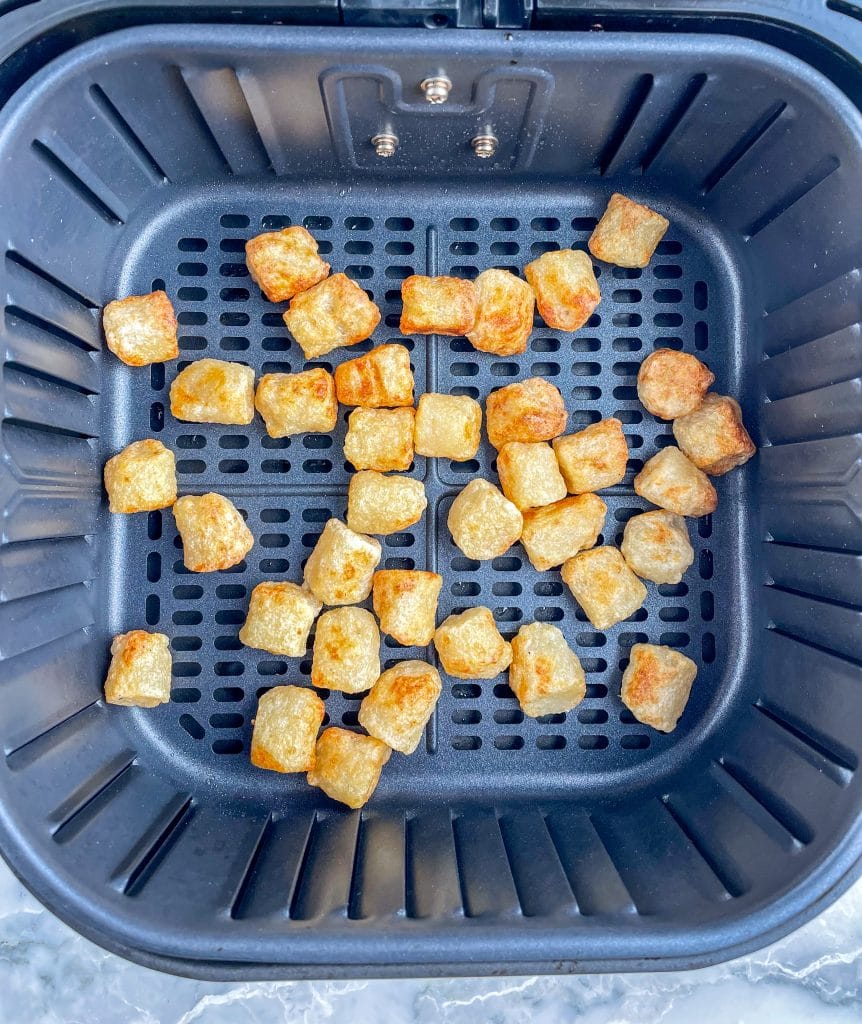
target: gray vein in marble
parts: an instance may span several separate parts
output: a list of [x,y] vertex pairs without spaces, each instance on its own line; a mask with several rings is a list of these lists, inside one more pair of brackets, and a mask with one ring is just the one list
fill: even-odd
[[103,951],[64,926],[31,897],[4,866],[0,865],[0,1024],[316,1024],[320,1022],[391,1024],[564,1024],[570,1020],[585,1024],[752,1024],[859,1024],[862,1019],[862,882],[816,920],[767,949],[726,964],[691,972],[555,977],[431,980],[234,983],[197,982],[156,974]]

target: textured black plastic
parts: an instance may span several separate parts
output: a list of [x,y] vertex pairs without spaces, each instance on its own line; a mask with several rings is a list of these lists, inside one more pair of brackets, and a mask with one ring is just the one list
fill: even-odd
[[[212,27],[124,32],[77,50],[35,78],[6,109],[0,140],[7,189],[0,200],[6,238],[0,553],[0,679],[5,705],[0,772],[0,838],[8,861],[44,900],[96,940],[157,966],[208,976],[598,969],[703,963],[768,940],[831,899],[854,873],[859,850],[860,449],[860,116],[834,87],[796,60],[757,44],[706,39],[422,34],[318,31]],[[739,396],[761,455],[719,482],[719,512],[690,526],[697,557],[682,586],[651,588],[643,610],[605,634],[592,630],[555,572],[536,574],[519,546],[491,564],[470,563],[452,546],[444,521],[452,497],[470,477],[494,473],[488,447],[468,465],[417,459],[411,473],[425,481],[430,509],[414,529],[385,539],[384,565],[437,569],[445,578],[439,614],[486,603],[507,635],[534,618],[559,624],[587,668],[588,698],[570,715],[525,720],[505,682],[447,681],[423,749],[390,761],[373,801],[361,814],[344,812],[299,779],[252,770],[246,754],[256,697],[268,686],[305,680],[310,666],[243,648],[236,639],[252,586],[264,579],[297,579],[326,517],[343,514],[349,473],[341,451],[344,431],[272,441],[257,420],[249,429],[176,423],[167,410],[169,383],[185,361],[207,356],[241,360],[261,372],[302,368],[301,354],[245,272],[243,245],[257,231],[304,222],[330,262],[365,286],[384,311],[374,342],[400,341],[410,346],[417,388],[476,395],[534,373],[562,388],[573,428],[612,414],[622,419],[633,459],[625,483],[608,491],[607,543],[618,543],[626,518],[646,505],[631,492],[631,474],[672,435],[640,407],[634,387],[638,362],[657,347],[683,348],[709,361],[720,391]],[[591,323],[572,336],[536,324],[526,355],[506,360],[475,352],[462,338],[400,338],[400,281],[411,272],[473,276],[490,265],[518,269],[545,249],[583,245],[614,188],[652,203],[673,225],[647,270],[597,269],[604,299]],[[109,517],[100,493],[101,462],[131,440],[153,435],[176,451],[181,492],[221,491],[244,511],[257,541],[245,564],[223,574],[187,574],[170,513]],[[679,647],[699,662],[698,682],[678,730],[667,737],[638,725],[619,702],[619,681],[630,644],[646,639]],[[165,286],[180,315],[180,363],[134,370],[101,353],[99,306],[111,297]],[[151,712],[106,708],[99,699],[111,634],[137,626],[168,632],[174,653],[173,702]],[[443,63],[455,86],[446,106],[432,109],[417,90],[422,70]],[[493,161],[475,159],[468,140],[489,123],[502,141]],[[357,699],[324,693],[329,721],[355,726]],[[402,141],[392,160],[376,159],[368,139],[387,122]],[[385,644],[385,659],[433,655]],[[331,366],[357,353],[350,349],[313,365]]]

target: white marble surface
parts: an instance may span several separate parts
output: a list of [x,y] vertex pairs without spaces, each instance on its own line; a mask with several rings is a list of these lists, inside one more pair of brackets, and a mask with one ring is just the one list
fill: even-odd
[[128,963],[82,939],[41,908],[0,863],[0,1023],[5,1024],[272,1024],[325,1021],[379,1024],[469,1024],[562,1024],[575,1020],[589,1024],[801,1024],[858,1024],[862,1018],[862,882],[816,920],[766,950],[724,965],[691,972],[596,976],[489,979],[223,984],[196,982],[161,975]]

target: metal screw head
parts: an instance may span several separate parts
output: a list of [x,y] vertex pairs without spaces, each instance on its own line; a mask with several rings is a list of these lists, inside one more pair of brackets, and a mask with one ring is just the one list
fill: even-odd
[[388,158],[394,155],[398,146],[399,139],[393,132],[385,131],[375,135],[370,140],[375,149],[375,152],[378,157]]
[[498,146],[498,139],[490,131],[476,136],[471,141],[471,145],[476,156],[483,159],[486,159],[494,156]]
[[425,78],[420,84],[420,88],[424,94],[427,101],[433,104],[440,104],[446,102],[452,87],[452,82],[448,77],[441,75]]

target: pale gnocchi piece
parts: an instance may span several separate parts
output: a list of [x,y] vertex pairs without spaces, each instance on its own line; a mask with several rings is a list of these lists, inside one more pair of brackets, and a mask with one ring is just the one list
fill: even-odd
[[279,231],[260,234],[246,243],[246,261],[251,276],[270,302],[283,302],[321,282],[329,274],[330,266],[318,256],[318,243],[304,227],[292,226]]
[[374,616],[366,609],[349,606],[334,608],[323,613],[317,621],[314,641],[311,680],[313,686],[348,693],[360,693],[370,688],[380,675],[380,634]]
[[647,461],[643,468],[634,479],[633,484],[636,493],[654,504],[683,516],[699,517],[714,512],[718,504],[717,492],[707,476],[699,469],[676,447],[670,446],[663,449]]
[[705,364],[693,355],[671,349],[661,348],[648,355],[640,365],[637,380],[637,390],[639,399],[648,412],[662,419],[671,420],[695,411],[700,407],[715,377]]
[[316,617],[321,610],[322,604],[310,591],[291,582],[263,582],[253,588],[246,620],[239,632],[239,639],[245,646],[263,650],[273,654],[289,657],[301,657],[305,655],[310,631]]
[[111,660],[104,688],[106,702],[117,705],[153,708],[170,700],[172,668],[172,660],[169,648],[169,640],[166,635],[139,630],[134,630],[114,637],[111,647]]
[[424,484],[419,480],[405,476],[385,475],[372,470],[358,472],[351,477],[348,490],[347,523],[351,529],[361,533],[384,535],[403,531],[419,521],[427,506]]
[[511,645],[504,639],[497,628],[492,612],[486,607],[479,606],[449,616],[437,629],[434,635],[434,644],[443,669],[449,676],[461,679],[492,679],[509,667],[512,659]]
[[130,444],[106,462],[104,470],[104,481],[109,500],[109,510],[113,513],[133,513],[160,509],[172,506],[177,497],[177,486],[174,453],[161,442],[155,439],[145,439]]
[[668,733],[675,728],[686,706],[697,671],[697,663],[671,647],[642,643],[632,645],[629,664],[622,675],[621,700],[639,721],[660,731]]
[[535,298],[532,288],[528,283],[509,271],[492,268],[480,273],[475,281],[478,309],[475,325],[465,336],[477,350],[503,356],[509,356],[525,352],[533,326]]
[[646,587],[628,566],[619,550],[609,546],[602,546],[581,552],[564,563],[560,574],[596,630],[605,630],[628,618],[640,608],[647,596]]
[[439,574],[427,571],[394,569],[375,571],[372,592],[373,608],[380,622],[381,630],[405,646],[427,646],[434,637],[438,599],[444,579]]
[[263,418],[269,437],[284,437],[307,432],[332,432],[337,424],[338,407],[333,376],[322,368],[314,368],[297,373],[274,373],[263,375],[258,383],[254,401],[255,407]]
[[532,508],[548,505],[565,498],[567,492],[565,482],[560,472],[553,449],[546,443],[509,442],[502,447],[497,458],[497,469],[503,494],[522,511]]
[[403,335],[422,334],[436,334],[452,336],[462,336],[472,329],[475,323],[477,311],[477,301],[476,288],[472,281],[446,276],[433,277],[414,275],[403,280],[401,292],[403,305],[399,329]]
[[237,425],[249,425],[254,418],[254,370],[237,362],[206,358],[190,363],[176,377],[170,386],[170,406],[172,415],[177,419],[189,422],[214,423]]
[[648,207],[631,200],[619,193],[613,193],[606,209],[588,241],[588,248],[595,258],[626,268],[643,268],[647,266],[669,226],[668,220]]
[[586,695],[586,682],[585,673],[577,656],[570,648],[560,630],[549,623],[535,622],[521,627],[512,641],[512,661],[509,673],[509,684],[525,714],[532,717],[564,713],[578,705]]
[[375,470],[380,472],[408,470],[413,462],[414,452],[414,430],[415,412],[413,408],[402,407],[393,409],[372,409],[356,408],[350,413],[344,445],[344,457],[358,470]]
[[252,764],[260,768],[284,773],[307,772],[314,767],[317,736],[325,714],[324,702],[310,689],[291,685],[275,686],[260,697],[253,726],[250,757]]
[[405,754],[412,754],[417,747],[442,690],[439,674],[433,666],[418,660],[405,660],[383,672],[361,704],[358,716],[359,723],[371,735],[384,742],[391,748]]
[[709,393],[698,409],[673,421],[673,433],[681,451],[697,467],[710,475],[716,476],[724,474],[748,461],[756,453],[756,448],[743,424],[740,406],[733,398]]
[[391,748],[378,739],[337,727],[328,727],[321,735],[316,744],[314,767],[307,774],[308,783],[323,790],[329,797],[354,809],[364,806],[371,797],[379,782],[382,769],[391,755]]
[[105,306],[103,312],[103,326],[107,347],[123,362],[130,366],[141,366],[176,359],[179,354],[176,319],[172,303],[164,291],[158,290],[148,294],[112,301]]
[[604,525],[606,510],[606,503],[595,494],[587,493],[563,499],[545,507],[528,510],[524,514],[524,522],[521,541],[531,563],[537,571],[545,571],[563,563],[581,551],[593,547],[596,543]]
[[178,499],[172,508],[177,528],[183,543],[184,564],[191,572],[209,572],[227,569],[241,562],[253,547],[254,539],[242,516],[230,500],[216,493],[209,493],[199,496],[186,495]]
[[365,355],[346,361],[335,368],[334,374],[338,401],[344,405],[371,408],[413,406],[414,381],[408,350],[401,344],[383,344],[372,349]]
[[566,249],[546,252],[525,267],[524,274],[535,292],[538,311],[548,327],[569,332],[574,332],[585,325],[600,302],[601,296],[590,256],[582,250]]
[[342,273],[336,273],[292,298],[288,311],[283,314],[284,323],[302,349],[306,359],[318,358],[337,348],[350,346],[370,338],[382,318],[380,310],[361,287]]
[[627,469],[628,450],[621,422],[613,417],[602,420],[575,433],[556,438],[552,444],[569,494],[580,494],[591,492],[616,485],[623,480]]
[[563,398],[558,388],[543,378],[534,377],[501,388],[489,395],[486,401],[486,424],[489,441],[498,450],[506,443],[516,441],[528,443],[551,440],[564,432],[568,416]]
[[374,571],[379,563],[382,553],[381,544],[375,539],[354,531],[336,518],[328,520],[305,566],[304,574],[305,582],[314,595],[324,604],[334,606],[355,604],[365,600],[371,593]]
[[428,457],[447,458],[454,461],[466,461],[475,457],[481,442],[482,408],[476,400],[468,396],[459,396],[431,393],[426,393],[419,398],[415,422],[414,442],[416,453]]
[[502,555],[520,538],[523,525],[523,516],[519,509],[511,502],[491,483],[481,478],[477,478],[470,481],[454,500],[449,510],[447,522],[453,541],[466,557],[479,560],[488,560]]
[[675,584],[680,582],[685,572],[695,559],[684,518],[675,513],[660,509],[633,516],[626,524],[621,549],[627,564],[638,576],[659,584]]

